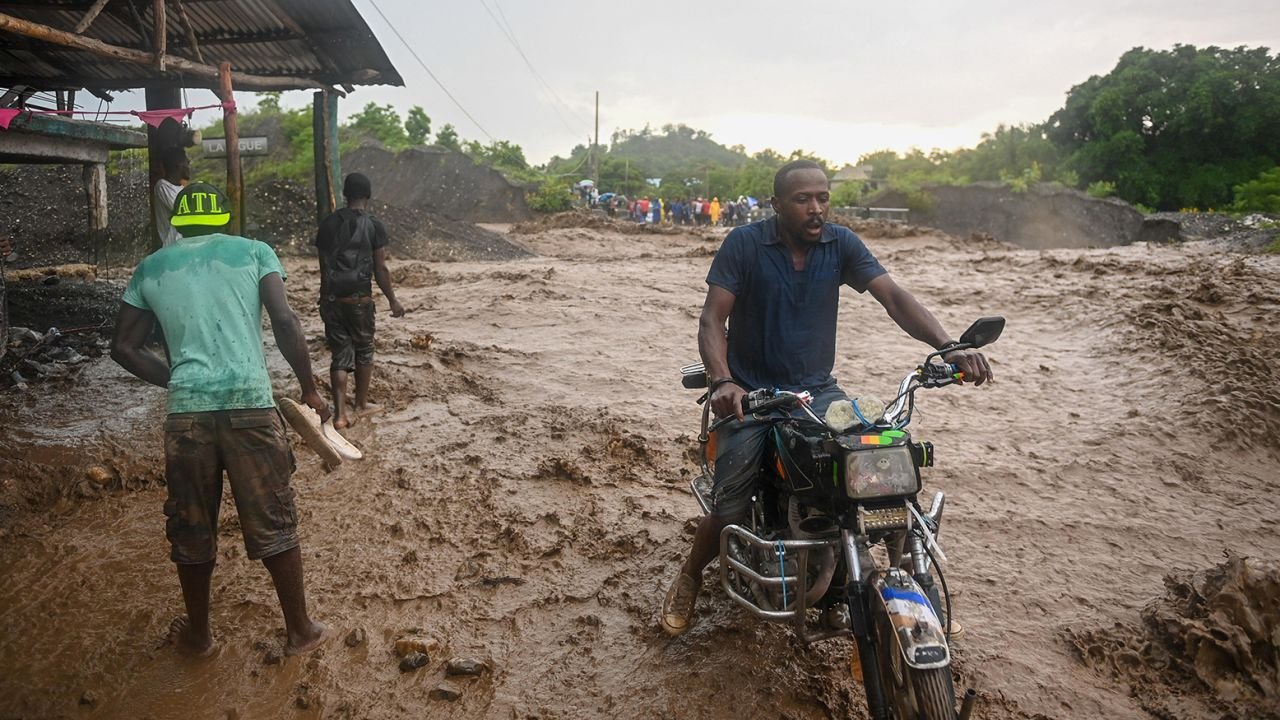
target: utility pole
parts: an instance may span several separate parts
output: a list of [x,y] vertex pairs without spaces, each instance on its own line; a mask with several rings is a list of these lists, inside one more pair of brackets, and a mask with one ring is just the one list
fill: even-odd
[[599,180],[598,144],[599,136],[599,91],[595,91],[595,115],[594,138],[592,143],[591,162],[591,178],[598,188]]

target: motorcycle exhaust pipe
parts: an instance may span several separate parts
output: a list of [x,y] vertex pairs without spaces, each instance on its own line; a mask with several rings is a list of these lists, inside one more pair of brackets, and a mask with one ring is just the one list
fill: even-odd
[[960,709],[958,715],[958,720],[969,720],[975,704],[977,693],[974,688],[967,688],[964,693]]

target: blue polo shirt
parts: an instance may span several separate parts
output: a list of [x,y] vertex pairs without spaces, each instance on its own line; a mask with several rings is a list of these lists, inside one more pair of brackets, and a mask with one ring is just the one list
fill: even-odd
[[790,254],[778,235],[776,217],[735,228],[726,238],[711,265],[706,282],[734,293],[735,301],[729,318],[728,363],[734,378],[748,388],[770,387],[791,390],[816,390],[835,383],[831,373],[834,364],[836,327],[841,284],[864,293],[870,281],[886,272],[857,235],[841,225],[824,224],[820,241],[809,249],[803,271],[794,270]]

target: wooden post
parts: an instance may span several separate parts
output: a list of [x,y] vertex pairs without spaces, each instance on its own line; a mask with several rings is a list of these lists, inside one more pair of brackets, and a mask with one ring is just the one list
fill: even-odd
[[[154,188],[157,181],[164,176],[164,172],[161,152],[175,142],[170,128],[174,123],[165,121],[160,128],[147,126],[148,146],[148,182],[147,189],[150,211],[148,218],[148,235],[147,252],[161,248],[161,242],[155,224],[155,199]],[[179,108],[181,100],[181,89],[174,87],[149,87],[144,90],[147,110]]]
[[89,236],[93,250],[95,264],[102,264],[108,235],[108,209],[106,175],[106,167],[104,163],[85,164],[83,173],[88,203]]
[[591,177],[598,191],[600,182],[599,173],[599,91],[595,91],[595,114],[594,137],[591,146],[591,160],[590,167]]
[[158,72],[165,73],[167,42],[167,26],[165,0],[153,0],[154,47],[155,59],[155,66]]
[[[227,180],[225,192],[231,205],[231,220],[227,233],[233,235],[240,235],[243,227],[243,194],[238,133],[235,108],[223,107],[226,150]],[[234,102],[230,63],[222,62],[219,67],[220,96],[224,103]]]
[[321,221],[337,209],[337,184],[341,177],[340,153],[338,147],[337,108],[338,94],[326,91],[319,91],[314,94],[313,107],[313,153],[315,170],[316,203],[317,221]]

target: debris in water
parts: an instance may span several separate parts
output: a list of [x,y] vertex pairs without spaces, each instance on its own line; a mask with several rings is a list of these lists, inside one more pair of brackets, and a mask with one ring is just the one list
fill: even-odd
[[441,682],[429,692],[430,699],[439,700],[454,701],[460,698],[462,693],[460,688],[455,684],[447,680]]
[[403,637],[396,640],[394,645],[395,651],[397,656],[403,658],[412,653],[416,652],[429,655],[439,651],[439,643],[434,640],[425,639],[416,637]]
[[413,671],[425,666],[429,663],[429,658],[425,653],[419,652],[411,652],[403,658],[399,664],[399,668],[401,672],[408,672]]
[[366,635],[364,630],[360,628],[356,628],[347,635],[344,641],[348,647],[355,648],[364,644],[366,640]]
[[470,658],[453,658],[448,661],[446,669],[446,674],[452,676],[467,676],[472,677],[479,676],[490,670],[486,662]]

